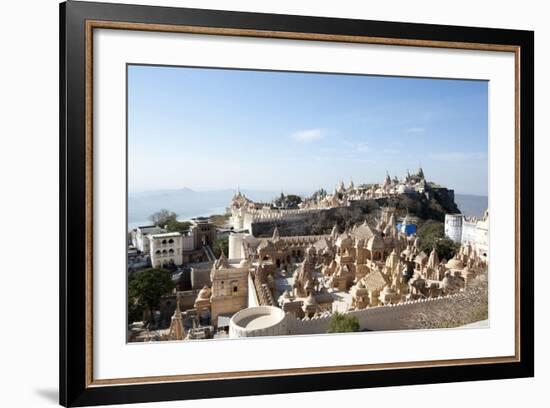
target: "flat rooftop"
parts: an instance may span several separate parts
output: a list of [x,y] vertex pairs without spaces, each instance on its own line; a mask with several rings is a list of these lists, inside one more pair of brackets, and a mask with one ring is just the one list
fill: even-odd
[[238,326],[245,328],[249,330],[253,330],[260,329],[274,325],[280,321],[280,317],[269,313],[263,314],[257,314],[245,317],[236,322]]
[[166,233],[151,234],[150,237],[156,239],[173,237],[177,237],[181,236],[181,233],[177,232],[164,232]]

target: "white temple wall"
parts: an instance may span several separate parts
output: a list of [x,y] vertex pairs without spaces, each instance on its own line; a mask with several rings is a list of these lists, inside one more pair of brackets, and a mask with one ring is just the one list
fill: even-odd
[[246,229],[249,231],[253,230],[252,229],[253,217],[250,213],[246,212],[242,217],[242,222],[241,229]]
[[462,230],[462,235],[461,242],[464,243],[475,243],[476,241],[476,231],[477,221],[470,222],[465,220],[463,223]]
[[241,229],[242,227],[242,220],[240,216],[234,211],[232,214],[230,221],[230,225],[235,229]]
[[261,306],[259,301],[251,274],[249,274],[248,277],[248,308]]
[[445,223],[444,228],[445,232],[445,236],[449,238],[455,242],[461,242],[462,238],[462,228],[464,217],[462,214],[445,214]]
[[484,221],[479,221],[476,228],[476,246],[480,252],[480,256],[486,259],[488,258],[489,250],[489,221],[488,220]]
[[228,257],[231,259],[240,259],[244,258],[243,243],[244,235],[240,233],[231,233],[228,238]]

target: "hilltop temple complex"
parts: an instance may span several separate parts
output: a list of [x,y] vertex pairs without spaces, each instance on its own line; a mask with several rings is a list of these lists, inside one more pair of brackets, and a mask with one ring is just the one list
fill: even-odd
[[244,231],[253,232],[254,226],[272,224],[281,224],[295,225],[301,221],[316,219],[318,215],[338,209],[350,209],[363,206],[368,207],[370,203],[373,207],[387,206],[383,203],[402,198],[415,202],[429,212],[438,207],[439,213],[432,214],[443,221],[444,214],[459,212],[454,201],[454,191],[426,180],[423,169],[419,168],[415,174],[408,173],[401,179],[387,174],[383,182],[376,184],[361,184],[356,186],[351,180],[346,188],[342,180],[331,194],[322,189],[305,198],[298,204],[292,208],[282,208],[271,203],[255,202],[239,191],[234,196],[228,209],[231,215],[230,224],[235,232]]
[[419,168],[417,173],[412,175],[407,171],[406,175],[400,180],[396,176],[392,178],[388,172],[382,183],[378,184],[355,186],[353,180],[350,180],[347,188],[342,180],[335,189],[332,194],[321,194],[306,200],[299,207],[303,209],[310,208],[331,208],[349,205],[350,201],[366,200],[376,198],[388,197],[401,194],[414,193],[424,194],[430,191],[430,187],[424,176],[423,168]]
[[[348,226],[334,225],[331,231],[321,235],[283,236],[276,226],[269,237],[254,236],[249,225],[260,219],[283,217],[287,219],[305,211],[316,211],[325,206],[343,206],[352,201],[409,193],[430,194],[430,187],[421,168],[415,175],[407,174],[403,180],[387,177],[382,184],[356,187],[352,183],[346,188],[341,184],[332,194],[304,201],[299,209],[276,210],[253,202],[238,191],[230,204],[232,232],[229,236],[228,257],[224,253],[212,264],[208,279],[195,296],[194,304],[186,309],[181,307],[179,293],[169,328],[160,334],[158,339],[180,340],[186,339],[315,333],[325,332],[331,316],[337,312],[357,316],[362,330],[401,329],[407,316],[458,296],[488,272],[487,242],[478,239],[458,240],[460,247],[452,259],[440,259],[435,248],[425,252],[420,248],[414,218],[407,216],[399,218],[395,207],[381,207],[374,222],[367,220]],[[481,226],[488,231],[488,213]]]

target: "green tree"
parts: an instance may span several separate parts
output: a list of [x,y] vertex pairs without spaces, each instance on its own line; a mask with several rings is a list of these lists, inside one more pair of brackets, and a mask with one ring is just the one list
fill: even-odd
[[128,280],[128,307],[129,321],[136,320],[140,320],[140,316],[143,316],[143,312],[147,310],[151,312],[155,309],[159,307],[161,297],[169,293],[174,288],[174,284],[171,278],[170,272],[164,269],[150,268],[136,273],[130,276]]
[[290,195],[286,195],[283,193],[281,193],[280,197],[275,200],[274,201],[275,206],[280,207],[278,208],[294,209],[298,208],[298,205],[302,202],[302,198],[300,196],[291,194]]
[[451,259],[459,248],[458,244],[444,236],[444,224],[437,221],[430,220],[425,223],[418,229],[417,234],[419,238],[419,249],[427,253],[431,252],[433,248],[435,248],[439,258],[442,259]]
[[218,238],[213,242],[212,249],[214,254],[216,258],[219,258],[222,252],[226,255],[228,255],[228,238],[229,237],[226,236]]
[[460,245],[451,240],[447,238],[442,239],[438,240],[435,246],[439,259],[444,259],[448,260],[452,258],[458,252]]
[[151,215],[149,218],[154,224],[162,228],[166,228],[168,232],[179,232],[183,233],[188,231],[192,223],[188,221],[177,221],[177,214],[174,212],[166,209],[162,209],[157,212]]
[[160,227],[163,227],[169,223],[175,221],[177,221],[177,214],[173,212],[166,209],[162,209],[157,212],[151,215],[149,218],[154,224]]
[[353,316],[348,316],[337,312],[333,314],[330,323],[328,333],[336,333],[355,332],[359,331],[360,327],[357,317]]
[[166,228],[168,232],[177,232],[184,233],[188,231],[191,225],[191,222],[187,221],[186,221],[169,220],[165,225]]
[[444,238],[444,225],[442,222],[431,220],[429,220],[420,227],[417,232],[417,236],[422,239],[440,238]]
[[286,198],[287,208],[298,208],[298,206],[301,202],[302,204],[302,199],[300,196],[291,194],[292,195],[287,195]]

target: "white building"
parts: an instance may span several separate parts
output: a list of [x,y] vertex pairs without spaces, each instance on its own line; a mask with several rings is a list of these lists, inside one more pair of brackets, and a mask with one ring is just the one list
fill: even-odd
[[182,254],[183,250],[183,238],[181,233],[177,232],[171,232],[169,233],[164,233],[148,235],[151,264],[154,268],[164,267],[162,266],[170,264],[181,265],[183,262],[183,258]]
[[487,260],[489,252],[489,215],[488,210],[486,210],[482,219],[473,218],[468,219],[462,214],[446,214],[445,219],[445,236],[458,243],[465,244],[473,244],[479,253],[479,256]]
[[[131,231],[131,245],[141,253],[151,257],[151,264],[155,267],[169,263],[172,259],[174,264],[179,265],[183,264],[183,261],[190,262],[197,257],[197,251],[201,252],[203,247],[212,245],[215,241],[217,237],[217,230],[215,225],[207,217],[198,217],[191,220],[191,225],[188,231],[183,233],[177,232],[169,232],[165,229],[154,225],[146,226],[141,226]],[[167,243],[163,245],[163,237],[166,237]],[[153,241],[155,245],[154,251],[151,247]]]
[[139,251],[143,253],[149,253],[149,242],[148,235],[154,234],[158,234],[166,232],[165,230],[155,225],[150,225],[148,226],[140,226],[135,229],[131,232],[132,245]]

